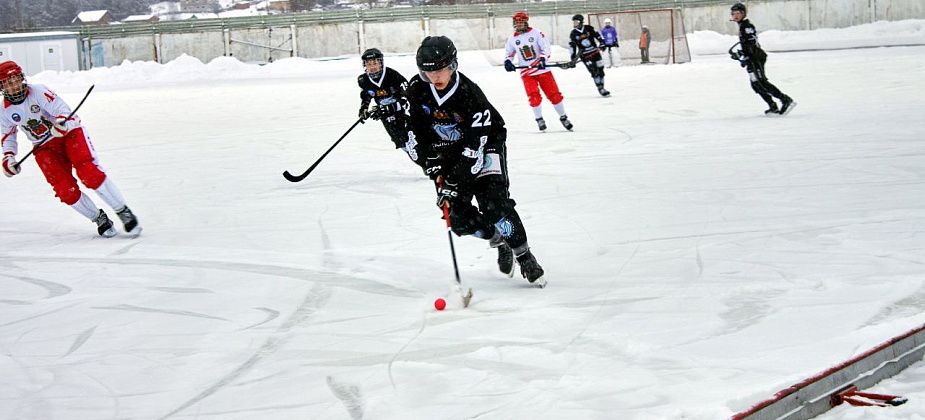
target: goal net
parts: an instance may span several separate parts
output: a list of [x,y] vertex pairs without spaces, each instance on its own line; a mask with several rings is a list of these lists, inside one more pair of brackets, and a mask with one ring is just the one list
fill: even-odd
[[642,60],[640,45],[640,40],[643,26],[648,28],[650,41],[648,52],[649,62],[663,64],[691,62],[691,55],[687,41],[685,29],[680,9],[652,9],[648,10],[637,10],[590,13],[587,20],[600,32],[604,27],[605,20],[610,19],[618,34],[619,49],[612,49],[610,54],[604,52],[604,60],[614,66],[623,65],[640,64]]

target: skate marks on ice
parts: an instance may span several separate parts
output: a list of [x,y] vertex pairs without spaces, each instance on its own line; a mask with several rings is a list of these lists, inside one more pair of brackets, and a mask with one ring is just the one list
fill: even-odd
[[319,308],[323,307],[330,298],[332,292],[330,287],[317,282],[285,322],[277,328],[249,358],[238,366],[215,381],[205,389],[160,418],[162,420],[167,419],[181,412],[205,399],[226,387],[232,384],[264,359],[272,355],[284,345],[291,336],[289,332],[292,328],[304,323],[317,312]]
[[363,401],[361,393],[358,386],[337,380],[332,376],[327,376],[326,381],[329,388],[336,398],[341,400],[352,420],[359,420],[363,418]]
[[350,289],[362,290],[367,293],[398,297],[417,297],[419,292],[415,290],[406,289],[362,278],[339,273],[333,273],[280,265],[212,260],[193,260],[162,258],[104,258],[82,257],[44,256],[8,256],[0,253],[0,259],[7,258],[14,258],[20,262],[57,263],[81,263],[94,265],[109,264],[119,266],[146,265],[155,266],[162,266],[166,268],[178,268],[211,269],[216,270],[259,274],[274,277],[280,277],[304,281],[317,282]]

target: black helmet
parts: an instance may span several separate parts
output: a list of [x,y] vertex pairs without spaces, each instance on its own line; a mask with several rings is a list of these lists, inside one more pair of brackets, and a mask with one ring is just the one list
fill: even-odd
[[733,5],[730,7],[731,12],[740,11],[745,15],[747,14],[747,10],[745,5],[740,2],[738,2]]
[[383,53],[379,49],[375,48],[369,48],[362,53],[361,58],[363,60],[378,59],[383,60]]
[[578,21],[581,23],[583,23],[584,19],[583,15],[579,14],[575,14],[572,18],[573,21],[577,20]]
[[371,73],[368,70],[366,71],[369,76],[373,78],[377,78],[381,75],[384,70],[384,65],[383,54],[379,49],[375,48],[369,48],[362,53],[361,57],[365,70],[366,68],[366,62],[369,60],[378,60],[379,64],[379,69],[377,72]]
[[455,71],[457,64],[457,49],[451,40],[445,36],[428,36],[422,42],[416,53],[416,61],[418,69],[422,72],[439,70],[449,66]]

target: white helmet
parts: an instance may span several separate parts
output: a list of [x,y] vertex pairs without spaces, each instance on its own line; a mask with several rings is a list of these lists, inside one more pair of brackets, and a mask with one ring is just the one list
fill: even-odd
[[604,23],[606,25],[610,25],[612,24],[612,20],[609,18],[605,18]]

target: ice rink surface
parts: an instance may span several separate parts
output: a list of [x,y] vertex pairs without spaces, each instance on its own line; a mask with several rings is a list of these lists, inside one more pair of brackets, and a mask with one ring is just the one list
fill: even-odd
[[[446,235],[430,182],[389,140],[378,121],[358,126],[304,182],[284,181],[281,171],[302,172],[357,119],[359,59],[331,61],[285,60],[264,67],[221,58],[206,65],[188,57],[166,64],[126,63],[116,68],[36,76],[75,106],[91,83],[97,87],[79,112],[105,167],[145,227],[141,237],[98,238],[91,223],[57,201],[32,160],[16,178],[0,180],[0,419],[723,419],[784,388],[925,322],[925,79],[925,46],[771,53],[766,67],[771,81],[800,104],[789,117],[767,118],[742,69],[725,55],[699,55],[685,65],[607,68],[608,98],[599,97],[585,69],[554,70],[575,132],[564,131],[546,102],[547,133],[538,133],[518,76],[490,64],[492,52],[462,52],[459,69],[479,85],[507,121],[511,192],[549,284],[543,291],[497,273],[494,251],[477,238],[454,238],[462,279],[476,294],[469,309],[433,310],[433,300],[450,295],[453,273]],[[925,414],[925,370],[917,365],[878,389],[911,397],[905,406],[887,409],[838,408],[826,419],[915,419]],[[413,56],[386,55],[386,64],[410,78],[415,71]],[[20,155],[30,150],[21,134]]]

